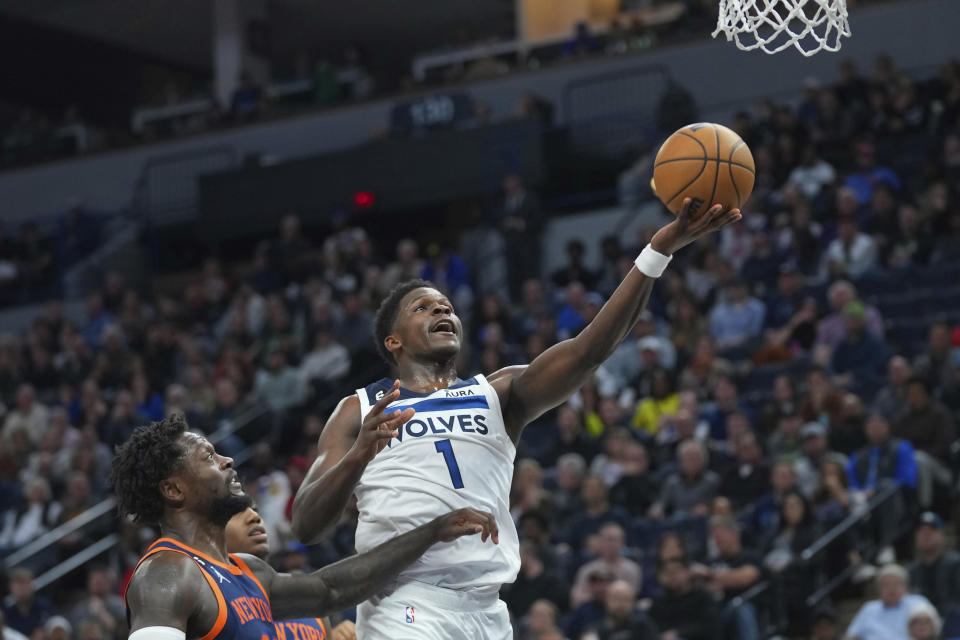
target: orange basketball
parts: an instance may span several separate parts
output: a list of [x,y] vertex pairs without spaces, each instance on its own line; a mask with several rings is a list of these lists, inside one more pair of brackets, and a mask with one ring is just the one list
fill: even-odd
[[741,208],[752,192],[755,178],[755,164],[750,150],[737,133],[722,125],[711,123],[697,123],[683,127],[670,136],[662,145],[655,159],[652,185],[656,194],[672,213],[677,214],[686,196],[694,199],[691,208],[694,213],[718,203],[726,208]]

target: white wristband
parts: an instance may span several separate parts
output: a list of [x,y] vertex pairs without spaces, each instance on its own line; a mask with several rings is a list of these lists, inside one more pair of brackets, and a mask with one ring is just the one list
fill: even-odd
[[672,259],[672,256],[663,255],[654,249],[649,243],[641,252],[635,260],[635,264],[639,271],[648,277],[657,278],[661,276]]
[[185,632],[171,627],[163,626],[151,626],[141,628],[134,631],[128,636],[128,640],[185,640],[186,636]]

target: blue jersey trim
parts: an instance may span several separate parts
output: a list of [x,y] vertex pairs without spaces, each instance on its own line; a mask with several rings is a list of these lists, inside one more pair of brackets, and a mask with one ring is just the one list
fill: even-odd
[[465,397],[431,398],[403,406],[397,406],[386,408],[385,413],[400,411],[408,408],[412,408],[419,412],[430,412],[460,410],[473,408],[478,409],[480,408],[489,409],[489,405],[485,396],[463,396]]

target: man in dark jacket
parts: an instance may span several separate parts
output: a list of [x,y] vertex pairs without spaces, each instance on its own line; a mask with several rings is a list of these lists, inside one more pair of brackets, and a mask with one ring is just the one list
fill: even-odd
[[654,622],[661,631],[661,640],[708,640],[714,637],[718,622],[718,615],[714,601],[706,590],[694,584],[690,569],[685,559],[672,559],[665,562],[658,570],[657,577],[664,589],[654,600],[649,613]]
[[923,377],[915,376],[908,381],[906,398],[907,404],[906,409],[893,424],[892,429],[894,436],[910,441],[915,449],[918,469],[918,498],[922,506],[929,506],[933,500],[934,485],[938,484],[948,488],[952,482],[952,473],[948,466],[950,462],[950,448],[955,436],[955,428],[949,412],[943,405],[933,400],[929,383]]
[[914,535],[915,545],[915,561],[908,566],[910,582],[915,592],[925,596],[944,616],[948,606],[960,604],[960,554],[948,548],[943,530],[944,522],[938,514],[929,511],[922,514]]
[[623,639],[638,640],[658,640],[659,635],[656,627],[650,620],[648,616],[637,608],[636,590],[627,581],[617,580],[608,587],[605,602],[606,616],[594,630],[598,640],[619,640]]

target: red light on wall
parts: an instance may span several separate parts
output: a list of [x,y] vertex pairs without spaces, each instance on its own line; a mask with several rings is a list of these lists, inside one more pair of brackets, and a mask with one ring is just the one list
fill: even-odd
[[371,192],[362,191],[354,194],[353,199],[354,205],[359,208],[368,208],[374,205],[375,199],[375,195]]

